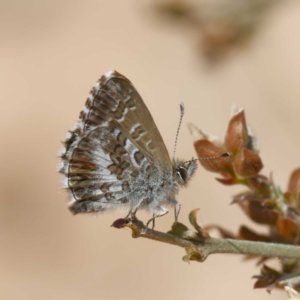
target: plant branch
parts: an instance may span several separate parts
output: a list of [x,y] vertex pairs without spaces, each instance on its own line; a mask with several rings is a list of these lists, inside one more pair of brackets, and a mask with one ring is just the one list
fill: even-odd
[[193,231],[186,231],[184,237],[173,235],[174,234],[160,232],[155,230],[147,229],[143,223],[139,220],[135,220],[130,224],[124,225],[132,229],[132,236],[135,238],[141,237],[153,240],[178,246],[184,248],[188,251],[191,250],[198,254],[198,261],[204,261],[210,254],[221,253],[255,255],[267,257],[276,257],[300,259],[300,247],[292,245],[284,244],[257,242],[243,240],[239,240],[207,237],[208,238],[203,238]]

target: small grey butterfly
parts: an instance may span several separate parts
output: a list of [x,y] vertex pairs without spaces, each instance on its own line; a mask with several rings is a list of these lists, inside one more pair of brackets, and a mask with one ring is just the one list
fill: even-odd
[[194,159],[187,162],[171,160],[162,138],[148,109],[132,83],[124,76],[115,71],[110,71],[101,77],[92,89],[75,127],[69,131],[69,135],[64,143],[65,149],[61,157],[63,162],[61,170],[65,177],[65,186],[71,194],[70,209],[73,214],[121,210],[125,211],[128,217],[134,218],[137,209],[143,209],[149,211],[154,217],[148,221],[147,225],[157,217],[165,215],[168,211],[165,206],[175,207],[175,222],[180,210],[180,204],[175,198],[180,186],[185,186],[193,174],[197,165]]

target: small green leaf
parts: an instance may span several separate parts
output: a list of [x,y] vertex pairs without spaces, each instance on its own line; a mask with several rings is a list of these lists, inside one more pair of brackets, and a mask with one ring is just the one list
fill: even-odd
[[181,237],[183,236],[184,232],[188,231],[188,227],[187,227],[183,224],[178,222],[174,222],[172,226],[172,227],[171,231],[166,232],[169,234],[175,235]]
[[267,291],[270,292],[273,287],[275,287],[278,282],[279,277],[280,279],[281,274],[277,271],[276,270],[271,268],[266,265],[263,265],[262,269],[261,267],[261,275],[251,277],[258,279],[255,283],[254,286],[254,288],[267,288]]
[[187,253],[183,258],[183,261],[188,262],[188,263],[193,260],[195,261],[202,262],[204,261],[201,254],[196,248],[192,247],[187,247],[185,249]]
[[299,264],[299,260],[295,259],[285,259],[282,271],[284,272],[282,273],[290,273],[295,272]]
[[196,216],[198,211],[201,210],[198,208],[193,210],[192,210],[189,215],[189,220],[191,224],[196,230],[202,238],[208,238],[209,236],[209,232],[203,229],[198,225]]
[[280,273],[276,270],[272,268],[267,266],[268,265],[263,265],[262,270],[261,268],[261,273],[262,275],[266,275],[276,277],[278,278],[280,275]]

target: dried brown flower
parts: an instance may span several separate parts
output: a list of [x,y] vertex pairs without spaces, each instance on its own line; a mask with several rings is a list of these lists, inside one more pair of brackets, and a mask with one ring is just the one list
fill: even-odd
[[[206,170],[217,173],[222,177],[217,179],[221,183],[227,185],[242,184],[248,189],[233,197],[232,204],[237,204],[253,222],[269,227],[269,234],[264,234],[258,233],[244,225],[240,225],[237,236],[231,233],[219,225],[212,225],[205,227],[206,230],[213,229],[217,229],[222,236],[231,236],[231,238],[278,243],[300,245],[300,168],[294,170],[290,177],[287,191],[283,192],[274,184],[273,179],[260,174],[263,164],[258,153],[259,148],[258,143],[250,127],[247,125],[244,110],[233,106],[233,114],[229,122],[228,128],[223,142],[215,136],[199,129],[194,125],[190,124],[189,128],[194,140],[194,146],[197,153],[198,157],[215,156],[227,151],[231,154],[229,157],[200,161],[202,165]],[[269,290],[273,287],[280,287],[279,282],[287,274],[295,274],[300,271],[300,262],[295,260],[281,260],[281,270],[275,270],[265,265],[261,268],[261,275],[253,277],[257,279],[255,284],[255,288],[259,288],[263,287]],[[300,290],[300,284],[295,284],[294,288]],[[265,257],[260,259],[266,261]]]

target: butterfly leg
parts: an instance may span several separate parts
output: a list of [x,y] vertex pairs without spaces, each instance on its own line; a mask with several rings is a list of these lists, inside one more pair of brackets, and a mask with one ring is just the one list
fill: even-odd
[[131,209],[125,217],[125,219],[128,219],[132,212]]
[[155,225],[155,216],[153,213],[153,218],[152,218],[147,222],[146,227],[148,229],[150,223],[152,222],[152,231],[154,229]]
[[175,224],[178,220],[178,217],[181,209],[181,205],[177,200],[176,203],[174,210],[175,216]]
[[134,219],[137,211],[137,207],[132,213],[131,211],[131,219]]
[[130,215],[132,218],[134,218],[137,211],[137,207],[133,212],[132,209],[133,208],[131,208],[125,218],[125,219],[129,218]]
[[154,214],[152,218],[149,220],[148,221],[146,224],[146,229],[150,228],[149,227],[149,225],[152,221],[152,231],[154,228],[155,224],[155,220],[158,216],[159,217],[163,216],[168,213],[168,210],[165,208],[161,206],[159,206],[160,211],[156,214]]
[[134,219],[135,219],[135,215],[137,211],[137,207],[133,212],[131,208],[129,212],[126,216],[125,219],[128,219],[131,226]]

